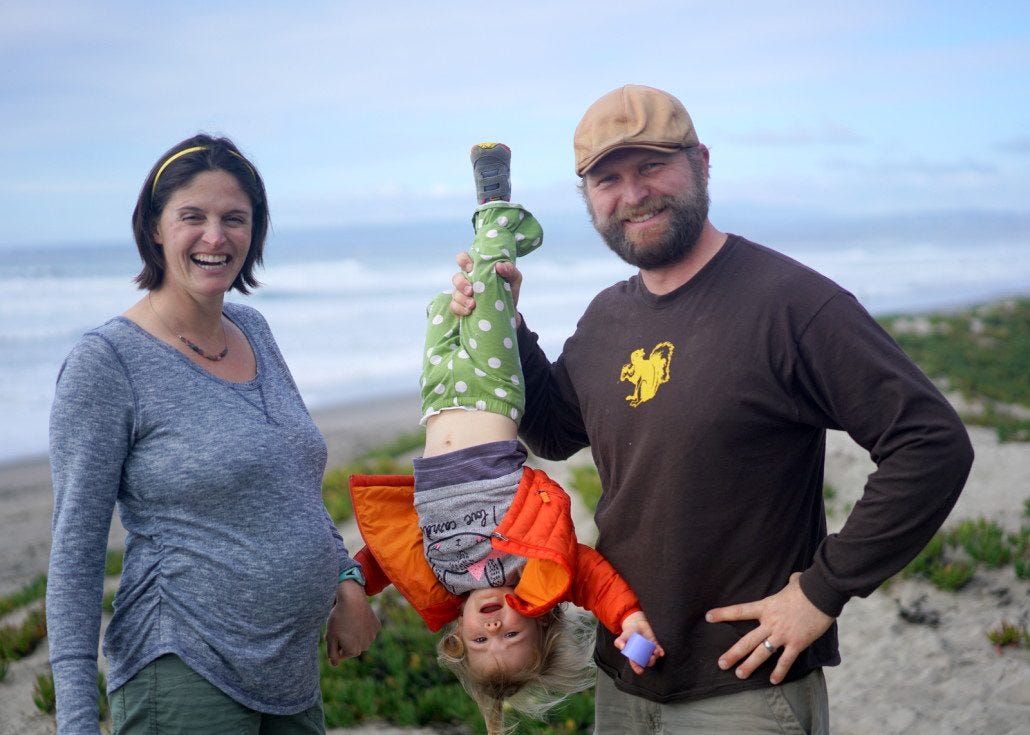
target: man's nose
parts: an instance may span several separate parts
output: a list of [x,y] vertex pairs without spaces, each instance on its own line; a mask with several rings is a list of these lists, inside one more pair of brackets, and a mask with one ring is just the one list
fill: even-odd
[[634,206],[639,204],[646,199],[651,193],[646,181],[637,176],[629,176],[624,178],[622,196],[624,202],[629,205]]

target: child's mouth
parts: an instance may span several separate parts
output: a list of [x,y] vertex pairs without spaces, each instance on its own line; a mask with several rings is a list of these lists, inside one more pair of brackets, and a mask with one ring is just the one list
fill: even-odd
[[490,614],[496,612],[500,610],[502,606],[496,603],[490,603],[481,607],[480,612],[483,614]]

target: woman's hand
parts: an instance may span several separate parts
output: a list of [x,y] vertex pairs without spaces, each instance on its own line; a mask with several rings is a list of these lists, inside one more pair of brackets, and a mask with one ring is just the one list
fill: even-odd
[[[625,618],[622,623],[622,631],[618,638],[614,641],[614,645],[621,651],[625,646],[632,633],[638,633],[656,645],[646,667],[652,667],[659,657],[664,656],[664,650],[658,642],[654,633],[643,612],[638,610]],[[640,676],[644,671],[644,667],[627,658],[633,671]]]
[[352,580],[347,580],[337,585],[335,601],[327,622],[326,639],[326,651],[331,665],[335,666],[342,660],[360,655],[369,648],[381,626],[379,621],[369,604],[363,586]]

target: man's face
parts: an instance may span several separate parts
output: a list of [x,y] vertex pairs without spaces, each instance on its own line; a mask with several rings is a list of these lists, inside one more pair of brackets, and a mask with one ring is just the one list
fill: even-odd
[[626,262],[645,270],[657,269],[681,261],[695,245],[707,220],[709,204],[706,169],[707,159],[699,154],[689,157],[685,151],[661,152],[635,148],[615,150],[598,162],[583,178],[583,192],[595,227],[612,250]]

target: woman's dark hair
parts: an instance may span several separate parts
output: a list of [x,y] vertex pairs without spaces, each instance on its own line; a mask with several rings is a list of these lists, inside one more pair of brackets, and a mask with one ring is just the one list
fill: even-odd
[[176,191],[188,185],[197,174],[207,171],[224,171],[232,175],[249,198],[253,211],[251,243],[242,268],[231,287],[244,294],[260,284],[254,274],[255,267],[262,265],[263,249],[269,225],[269,213],[265,188],[256,168],[239,151],[233,142],[227,138],[199,134],[174,145],[154,164],[141,189],[132,217],[133,234],[144,266],[134,280],[141,289],[152,290],[159,288],[163,281],[166,266],[162,247],[153,240],[154,230],[166,204]]

